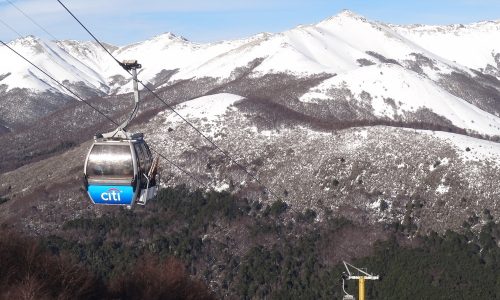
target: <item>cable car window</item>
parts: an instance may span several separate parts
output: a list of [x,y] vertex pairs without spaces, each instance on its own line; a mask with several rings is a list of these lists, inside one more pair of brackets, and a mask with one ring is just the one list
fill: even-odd
[[139,144],[134,144],[135,148],[136,154],[138,158],[140,163],[140,167],[143,172],[144,172],[145,163],[144,154],[142,151],[142,149]]
[[111,178],[131,178],[134,174],[134,170],[130,146],[128,145],[94,145],[90,154],[87,166],[87,173],[90,178],[100,176]]
[[145,158],[145,162],[144,169],[145,167],[145,172],[149,172],[149,170],[151,167],[152,161],[152,157],[151,153],[149,149],[145,143],[142,143],[141,145],[141,149],[142,147]]
[[145,150],[147,151],[145,152],[150,159],[152,156],[151,150],[150,150],[149,146],[145,143],[142,144]]

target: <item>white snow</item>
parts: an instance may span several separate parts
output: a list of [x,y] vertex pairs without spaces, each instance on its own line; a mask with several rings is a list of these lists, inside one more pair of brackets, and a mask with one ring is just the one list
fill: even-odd
[[406,112],[413,112],[425,108],[451,121],[457,127],[468,129],[484,134],[500,135],[500,118],[486,112],[460,98],[453,95],[444,90],[431,80],[394,64],[381,64],[362,68],[341,74],[325,81],[299,99],[304,102],[327,101],[333,99],[329,92],[332,88],[338,89],[347,88],[353,93],[356,101],[363,101],[360,96],[364,92],[370,94],[372,107],[375,115],[392,119],[396,116],[402,116]]
[[[175,109],[180,115],[190,121],[197,120],[208,122],[213,122],[219,120],[221,115],[225,114],[234,103],[245,98],[243,97],[227,93],[223,93],[219,94],[211,95],[198,98],[188,101],[176,106]],[[176,113],[170,113],[166,119],[164,124],[175,124],[184,122]]]
[[[394,31],[389,26],[375,22],[371,22],[350,12],[344,12],[335,17],[313,25],[305,25],[277,34],[264,34],[245,40],[235,41],[236,47],[217,56],[203,62],[195,61],[175,75],[173,79],[199,78],[207,76],[222,78],[227,78],[235,68],[247,66],[253,59],[262,58],[263,62],[253,71],[258,74],[277,73],[281,72],[302,75],[324,73],[339,73],[351,71],[359,68],[358,59],[367,59],[377,63],[377,59],[367,54],[366,51],[372,51],[391,59],[411,59],[411,53],[422,53],[431,58],[440,59],[439,57],[421,47]],[[452,68],[444,63],[440,65],[442,73],[451,72]],[[430,76],[434,76],[435,71],[430,70]],[[461,68],[457,64],[452,67]],[[212,45],[206,45],[208,50]]]
[[456,62],[470,68],[478,69],[485,68],[488,64],[496,66],[492,53],[500,53],[500,21],[481,22],[465,25],[433,26],[426,25],[412,26],[401,26],[393,25],[392,29],[426,49],[440,56]]
[[[455,126],[484,134],[500,135],[500,119],[443,90],[433,81],[438,81],[442,73],[449,73],[457,69],[470,73],[466,67],[484,68],[489,64],[496,66],[493,55],[500,52],[500,22],[485,22],[462,26],[399,26],[370,21],[348,10],[317,24],[303,25],[277,34],[263,33],[244,39],[211,43],[194,43],[168,32],[142,42],[121,47],[109,46],[108,50],[120,60],[137,59],[143,66],[139,73],[140,80],[154,83],[155,77],[163,70],[178,70],[164,86],[182,79],[209,77],[229,80],[237,68],[244,67],[257,59],[263,59],[252,71],[254,76],[281,72],[302,75],[325,73],[337,75],[314,88],[299,100],[306,102],[330,101],[329,89],[348,88],[354,95],[354,101],[361,101],[362,92],[370,93],[370,103],[376,116],[391,119],[425,108],[451,121]],[[9,45],[41,67],[59,81],[80,82],[91,88],[108,94],[131,92],[130,76],[95,42],[66,41],[48,42],[31,36],[10,42]],[[4,62],[0,74],[12,73],[0,82],[10,89],[18,87],[36,91],[66,91],[4,47],[0,47],[0,56]],[[243,98],[237,95],[221,94],[191,100],[178,107],[180,115],[206,122],[213,122],[235,102]],[[423,66],[424,75],[420,75],[394,64],[383,64],[368,51],[401,61],[414,59],[413,53],[421,54],[433,60],[439,70]],[[376,65],[361,67],[358,59],[373,61]],[[176,115],[170,114],[167,121],[176,123],[180,120]],[[122,75],[126,81],[115,83],[116,75]],[[274,132],[262,132],[263,136],[271,137]]]
[[368,204],[368,207],[372,209],[373,210],[379,210],[381,205],[382,199],[377,199],[375,202]]
[[466,136],[462,135],[443,132],[421,131],[426,133],[437,137],[447,142],[455,147],[460,155],[461,159],[465,161],[491,161],[500,166],[500,143],[487,141]]
[[[104,91],[106,83],[100,75],[95,71],[87,67],[78,60],[61,48],[55,43],[29,36],[22,39],[18,39],[8,43],[9,46],[27,58],[58,81],[82,82],[86,85],[95,89]],[[49,90],[56,90],[66,94],[68,92],[54,82],[37,69],[12,52],[7,47],[3,46],[0,49],[0,57],[2,57],[3,64],[2,69],[12,74],[1,82],[7,85],[7,90],[18,87],[31,89],[33,91],[37,92]]]
[[450,186],[445,186],[447,185],[440,184],[436,189],[435,193],[441,195],[447,193],[448,193],[448,192],[450,188]]
[[[317,24],[301,26],[278,34],[264,33],[245,39],[204,44],[194,43],[169,33],[163,34],[146,41],[110,50],[119,59],[137,59],[143,66],[140,75],[143,80],[150,81],[162,70],[179,70],[170,81],[193,78],[211,77],[223,79],[228,78],[236,68],[245,67],[254,60],[260,58],[264,61],[254,69],[254,74],[261,74],[285,72],[301,75],[323,73],[340,73],[359,69],[358,59],[377,60],[365,52],[372,51],[393,59],[411,59],[410,53],[422,53],[431,58],[436,58],[439,65],[439,57],[406,38],[385,24],[369,21],[350,12],[345,12]],[[72,42],[62,42],[61,45],[70,53],[82,61],[85,65],[97,70],[103,78],[109,79],[116,74],[126,75],[102,49],[98,49],[94,43],[83,43],[79,46]],[[446,62],[440,64],[440,72],[451,72],[452,68]],[[126,85],[117,92],[128,92],[131,88]],[[436,76],[435,71],[428,69],[429,77]],[[456,69],[461,66],[452,64]]]
[[214,186],[214,190],[220,192],[224,191],[229,190],[230,187],[228,183],[224,183],[224,182],[219,185],[215,187]]
[[[119,60],[130,59],[137,59],[143,66],[140,76],[145,80],[152,80],[161,70],[172,70],[179,69],[179,74],[176,74],[172,80],[189,78],[197,76],[193,71],[220,55],[224,54],[241,45],[248,42],[253,39],[218,42],[220,43],[202,44],[193,43],[169,33],[167,33],[143,42],[128,46],[122,47],[113,53]],[[216,77],[216,75],[212,76],[210,72],[206,74],[200,73],[199,77],[207,76]]]
[[[377,59],[365,52],[372,51],[391,59],[403,60],[412,58],[411,53],[420,53],[436,61],[441,73],[449,73],[455,68],[466,70],[460,64],[470,67],[483,68],[488,64],[496,65],[492,53],[500,53],[500,22],[485,22],[463,26],[396,26],[370,21],[348,10],[317,24],[305,25],[277,34],[262,33],[246,39],[203,44],[191,42],[171,33],[166,33],[142,42],[120,47],[108,45],[108,50],[119,60],[136,59],[144,66],[140,71],[141,81],[152,81],[163,70],[179,70],[169,81],[193,78],[211,77],[223,79],[229,78],[236,68],[243,67],[260,57],[264,61],[254,69],[254,74],[261,74],[285,72],[300,75],[323,73],[346,73],[360,68],[358,59],[366,59],[378,63]],[[115,74],[130,78],[103,49],[94,42],[62,41],[56,43],[44,41],[30,36],[8,44],[41,66],[58,80],[83,81],[86,85],[104,91],[112,87],[111,92],[125,93],[131,90],[130,84],[115,86],[110,83]],[[1,82],[11,88],[24,87],[40,91],[59,87],[22,61],[4,47],[0,47],[0,55],[7,63],[4,68],[13,74]],[[437,71],[430,68],[424,68],[425,74],[432,79],[438,79]]]

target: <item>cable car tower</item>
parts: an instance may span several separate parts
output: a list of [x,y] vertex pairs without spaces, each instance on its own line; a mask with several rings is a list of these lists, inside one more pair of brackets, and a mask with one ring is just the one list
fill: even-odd
[[[365,280],[378,280],[380,279],[378,275],[373,275],[368,273],[368,272],[358,268],[344,261],[342,261],[347,271],[342,273],[342,287],[344,294],[343,300],[355,300],[354,296],[346,292],[345,287],[345,280],[358,280],[358,290],[359,296],[358,294],[359,300],[365,300]],[[356,271],[355,275],[351,272],[351,268]]]
[[118,128],[111,132],[95,135],[93,144],[90,148],[85,161],[84,172],[84,184],[89,197],[94,204],[109,205],[123,205],[129,208],[135,203],[143,205],[157,194],[159,179],[157,172],[159,161],[158,155],[154,158],[144,138],[144,133],[128,133],[126,128],[137,114],[140,102],[137,77],[137,70],[142,66],[135,60],[128,60],[121,63],[122,67],[131,73],[133,77],[134,98],[135,104],[131,114]]

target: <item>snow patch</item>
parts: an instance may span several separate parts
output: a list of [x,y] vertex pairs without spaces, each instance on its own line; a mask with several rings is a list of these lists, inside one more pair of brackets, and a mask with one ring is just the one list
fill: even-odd
[[300,101],[306,102],[331,101],[334,97],[331,91],[347,89],[354,95],[354,100],[360,102],[369,101],[375,115],[384,118],[394,119],[398,116],[404,116],[406,111],[414,113],[422,109],[427,109],[449,120],[457,127],[472,130],[483,134],[500,135],[500,118],[484,111],[464,100],[451,94],[444,90],[431,80],[394,64],[381,64],[357,69],[353,71],[344,73],[323,82],[301,97]]
[[437,137],[447,142],[456,148],[460,158],[464,161],[473,161],[477,162],[484,161],[490,161],[500,166],[500,143],[483,140],[462,135],[443,132],[428,132],[426,133]]
[[450,186],[445,186],[447,185],[440,184],[436,189],[436,194],[440,195],[444,195],[442,194],[448,193],[448,192],[450,188]]
[[495,66],[496,64],[491,52],[500,53],[500,45],[498,42],[500,39],[500,22],[480,22],[467,25],[431,26],[432,25],[408,26],[391,25],[392,29],[408,39],[439,56],[449,59],[469,68],[478,69],[484,68],[489,64]]
[[220,192],[229,190],[230,187],[229,184],[225,183],[221,183],[221,184],[215,187],[214,188],[215,191]]
[[[232,94],[224,93],[206,96],[205,96],[188,101],[176,106],[175,109],[180,115],[189,120],[199,120],[205,122],[214,122],[220,119],[220,116],[226,113],[234,103],[243,99],[244,97]],[[175,124],[184,122],[176,113],[172,113],[165,119],[165,124]]]

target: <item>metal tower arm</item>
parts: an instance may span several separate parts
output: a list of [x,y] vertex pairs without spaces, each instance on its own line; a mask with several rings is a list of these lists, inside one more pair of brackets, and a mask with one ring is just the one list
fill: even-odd
[[138,82],[137,75],[137,69],[143,67],[139,64],[138,64],[137,60],[126,60],[122,62],[122,66],[125,70],[130,71],[131,71],[133,78],[134,100],[135,104],[132,112],[128,119],[118,127],[120,128],[118,129],[125,130],[128,125],[133,119],[136,115],[138,111],[140,99],[139,96]]
[[137,73],[137,69],[143,67],[135,60],[126,60],[121,63],[121,65],[123,68],[131,73],[133,78],[134,100],[134,107],[130,115],[122,124],[118,126],[118,128],[111,132],[103,134],[101,135],[105,138],[126,138],[131,139],[132,137],[126,132],[126,128],[133,119],[134,119],[138,112],[140,99],[138,85]]
[[[377,275],[369,274],[369,273],[350,264],[344,261],[343,262],[343,263],[345,267],[348,274],[348,278],[346,279],[359,279],[362,277],[364,277],[364,279],[371,280],[379,280],[379,276]],[[351,268],[359,272],[361,274],[359,275],[353,275],[351,272],[350,268]]]
[[[344,280],[358,280],[358,288],[359,300],[365,300],[365,280],[379,280],[379,276],[371,274],[344,261],[343,262],[347,273],[343,273],[342,278],[344,284]],[[343,291],[345,294],[344,299],[352,299],[354,297],[346,292],[343,285]],[[352,269],[358,272],[355,276],[351,271]]]

